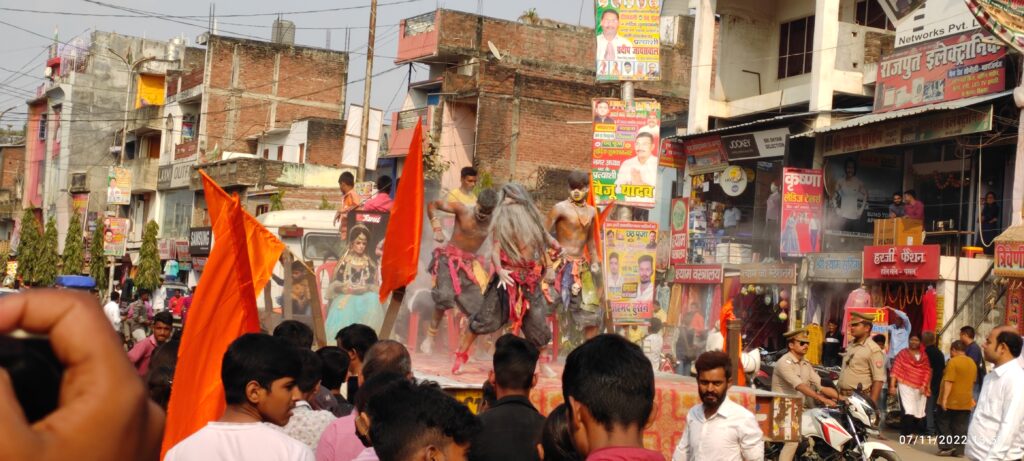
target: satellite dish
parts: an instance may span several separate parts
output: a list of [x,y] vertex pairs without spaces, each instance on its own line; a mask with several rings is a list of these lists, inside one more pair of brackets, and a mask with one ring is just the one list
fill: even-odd
[[499,50],[492,42],[488,40],[487,44],[492,55],[500,62],[503,58],[500,51]]

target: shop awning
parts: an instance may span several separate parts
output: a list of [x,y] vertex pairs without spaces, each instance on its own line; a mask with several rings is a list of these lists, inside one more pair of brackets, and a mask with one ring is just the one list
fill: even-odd
[[922,106],[888,112],[871,114],[842,121],[814,130],[792,135],[791,138],[806,137],[812,137],[816,134],[829,132],[867,125],[884,121],[891,120],[934,111],[959,109],[994,100],[1012,94],[1012,90],[1002,92]]
[[[754,128],[758,128],[775,123],[789,120],[809,117],[819,115],[817,111],[805,112],[779,115],[728,126],[711,129],[703,132],[683,135],[668,136],[664,139],[683,140],[705,136],[712,134],[725,134],[746,129]],[[870,106],[831,110],[830,113],[837,114],[845,113],[850,114],[859,114],[872,111]]]

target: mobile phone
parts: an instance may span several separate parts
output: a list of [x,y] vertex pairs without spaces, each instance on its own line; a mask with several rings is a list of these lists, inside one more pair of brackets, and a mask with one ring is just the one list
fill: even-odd
[[33,423],[53,412],[58,407],[60,386],[63,373],[63,366],[55,355],[47,337],[20,335],[0,335],[0,367],[4,368],[10,376],[16,396],[29,422]]

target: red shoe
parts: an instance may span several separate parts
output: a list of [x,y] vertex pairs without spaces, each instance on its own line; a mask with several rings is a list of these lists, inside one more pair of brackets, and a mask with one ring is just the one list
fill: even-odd
[[456,375],[461,373],[462,366],[468,362],[469,357],[468,352],[455,352],[455,358],[454,363],[452,369],[452,374]]

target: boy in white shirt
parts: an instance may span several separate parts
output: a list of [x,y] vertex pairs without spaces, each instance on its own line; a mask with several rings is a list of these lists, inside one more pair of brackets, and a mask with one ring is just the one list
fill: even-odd
[[265,460],[314,461],[314,454],[306,445],[286,435],[281,429],[288,421],[297,400],[301,397],[296,381],[301,371],[300,358],[296,349],[284,340],[263,334],[246,334],[235,340],[224,354],[221,373],[227,407],[219,420],[212,422],[176,445],[168,451],[164,461],[202,460],[207,461],[256,461]]
[[642,346],[644,353],[650,361],[655,372],[659,371],[661,360],[661,356],[663,348],[663,338],[661,334],[662,328],[662,322],[657,318],[651,318],[648,330],[648,335],[644,338]]

